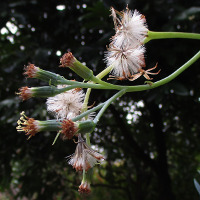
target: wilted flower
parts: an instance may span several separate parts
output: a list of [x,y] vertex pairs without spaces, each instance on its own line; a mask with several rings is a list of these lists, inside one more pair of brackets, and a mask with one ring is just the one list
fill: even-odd
[[[59,119],[63,119],[70,118],[70,119],[80,114],[83,104],[83,102],[85,95],[83,91],[84,90],[79,90],[74,89],[67,91],[57,95],[53,97],[49,97],[47,100],[46,105],[47,103],[47,110],[51,113],[52,113]],[[66,85],[58,85],[57,88],[62,88],[66,87]]]
[[89,194],[91,192],[90,183],[89,182],[85,180],[86,181],[82,181],[80,186],[79,187],[78,191],[82,194]]
[[68,163],[73,166],[76,170],[77,171],[81,171],[85,170],[86,171],[91,168],[96,164],[102,160],[104,159],[103,155],[95,151],[85,143],[85,142],[81,136],[80,134],[78,137],[78,143],[76,148],[75,153],[69,156],[69,160]]
[[[135,47],[142,44],[144,40],[147,36],[148,32],[145,16],[141,14],[136,10],[133,12],[127,8],[126,7],[126,11],[120,12],[117,11],[113,8],[111,8],[111,10],[114,22],[116,34],[115,35],[112,39],[114,45],[120,47],[128,44],[132,46],[133,47]],[[116,16],[118,15],[119,17]]]

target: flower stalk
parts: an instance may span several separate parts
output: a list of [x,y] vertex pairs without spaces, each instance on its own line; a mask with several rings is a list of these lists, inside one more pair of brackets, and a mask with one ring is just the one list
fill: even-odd
[[95,122],[97,124],[99,120],[107,108],[112,102],[126,93],[126,89],[124,89],[120,91],[114,95],[109,99],[107,100],[97,115],[94,120],[94,124]]
[[148,36],[145,38],[144,43],[144,44],[150,41],[150,40],[159,39],[171,39],[169,38],[173,39],[177,38],[192,39],[197,39],[199,40],[200,38],[200,34],[195,33],[191,33],[177,32],[160,32],[148,31]]

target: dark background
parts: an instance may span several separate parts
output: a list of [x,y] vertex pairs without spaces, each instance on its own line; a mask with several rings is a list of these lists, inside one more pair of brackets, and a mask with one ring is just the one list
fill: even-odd
[[[23,66],[30,62],[44,69],[61,74],[67,78],[81,80],[68,69],[58,68],[60,56],[69,50],[81,61],[86,63],[96,74],[105,68],[104,53],[109,42],[109,38],[114,34],[113,23],[109,10],[111,5],[118,10],[123,10],[128,3],[130,9],[136,9],[146,16],[149,31],[179,31],[200,33],[200,0],[134,0],[130,1],[60,0],[14,0],[10,1],[0,1],[0,27],[1,31],[0,42],[0,180],[1,199],[59,199],[81,199],[77,191],[81,178],[67,163],[65,157],[73,153],[76,145],[71,141],[58,140],[54,146],[51,145],[57,133],[41,133],[27,142],[25,134],[16,132],[16,122],[19,118],[20,112],[24,110],[28,116],[41,120],[52,118],[46,112],[45,99],[36,98],[21,102],[15,94],[19,87],[46,85],[42,81],[26,79],[22,76]],[[110,106],[100,121],[91,138],[93,144],[104,150],[107,159],[103,166],[95,166],[92,184],[92,194],[86,199],[147,200],[169,200],[179,199],[183,200],[200,199],[193,183],[193,178],[200,180],[197,171],[200,166],[200,121],[200,61],[197,61],[194,65],[170,83],[161,87],[148,91],[127,94]],[[162,70],[154,79],[154,81],[162,79],[177,69],[199,51],[200,41],[183,39],[167,39],[148,42],[147,47],[146,60],[147,68],[152,68],[158,61],[158,68]],[[104,91],[92,90],[90,105],[102,102],[113,95],[115,91]],[[143,84],[145,80],[143,77],[134,82],[124,81],[115,83],[126,85]],[[7,28],[9,21],[18,29],[13,31]],[[65,5],[65,10],[58,10],[57,5]]]

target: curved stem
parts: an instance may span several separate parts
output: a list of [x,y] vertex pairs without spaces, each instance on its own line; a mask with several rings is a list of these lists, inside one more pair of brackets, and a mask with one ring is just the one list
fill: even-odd
[[102,103],[95,107],[91,109],[84,112],[78,116],[72,119],[72,121],[75,121],[73,122],[77,121],[91,113],[96,111],[97,110],[98,110],[104,106],[105,102],[103,103]]
[[155,88],[160,86],[169,82],[175,78],[190,66],[197,61],[200,57],[200,51],[195,55],[188,61],[177,70],[173,73],[167,77],[161,80],[151,84],[152,85],[146,84],[146,85],[128,86],[124,86],[109,84],[109,86],[105,86],[98,84],[91,84],[76,82],[74,81],[73,85],[74,85],[77,87],[85,88],[102,89],[107,89],[118,90],[127,89],[127,92],[133,92],[147,90]]
[[114,95],[109,99],[105,102],[104,101],[105,104],[104,105],[99,112],[93,121],[97,124],[99,120],[109,105],[115,100],[119,97],[120,97],[124,94],[126,93],[126,89],[124,89],[120,91]]
[[200,34],[195,33],[191,33],[177,32],[160,32],[148,31],[148,35],[146,39],[144,40],[144,44],[150,41],[151,40],[158,39],[162,39],[177,38],[193,39],[200,39]]

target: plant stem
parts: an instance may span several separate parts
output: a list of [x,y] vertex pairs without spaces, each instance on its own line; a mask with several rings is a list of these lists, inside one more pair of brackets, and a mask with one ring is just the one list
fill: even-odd
[[144,44],[150,41],[151,40],[158,39],[162,39],[177,38],[193,39],[200,39],[200,34],[195,33],[191,33],[177,32],[160,32],[148,31],[148,35],[146,39],[144,40]]
[[160,86],[169,82],[175,78],[190,66],[197,61],[200,57],[200,51],[195,55],[188,61],[173,73],[167,77],[161,80],[151,84],[152,85],[146,84],[146,85],[128,86],[124,86],[109,84],[109,86],[105,86],[98,84],[91,84],[76,82],[75,82],[72,84],[77,86],[76,87],[86,88],[101,89],[105,89],[118,90],[127,89],[127,92],[131,92],[142,91],[152,89]]
[[112,65],[108,67],[101,72],[96,76],[97,78],[101,79],[107,75],[113,68],[114,66],[113,67]]
[[62,85],[72,85],[76,87],[77,88],[86,88],[101,89],[108,89],[108,87],[103,85],[90,83],[85,83],[76,81],[60,80],[59,79],[59,84]]
[[105,103],[103,107],[101,109],[97,115],[94,120],[94,124],[95,122],[97,124],[99,120],[109,105],[115,100],[119,97],[120,97],[124,94],[126,93],[126,89],[122,89],[124,90],[121,90],[117,93],[114,95],[109,99],[105,102],[103,103]]
[[[81,112],[84,114],[86,114],[89,98],[91,92],[91,88],[88,88],[86,94],[83,105],[83,108]],[[112,70],[113,66],[110,66],[105,69],[95,77],[92,77],[96,80],[97,79],[98,81],[102,81],[99,79],[101,79],[105,76]],[[90,147],[90,133],[86,133],[86,142]],[[102,103],[102,106],[98,107],[98,108],[102,107],[103,105]],[[95,107],[95,111],[96,109],[97,107]],[[90,109],[90,113],[92,112]],[[87,114],[86,116],[88,116]]]
[[[88,103],[90,94],[92,89],[90,88],[88,88],[85,96],[84,103],[83,104],[82,113],[85,114],[88,108]],[[88,133],[90,132],[86,133],[86,141],[87,145],[91,146],[90,145],[90,133]],[[88,115],[86,115],[86,120],[88,117]]]

